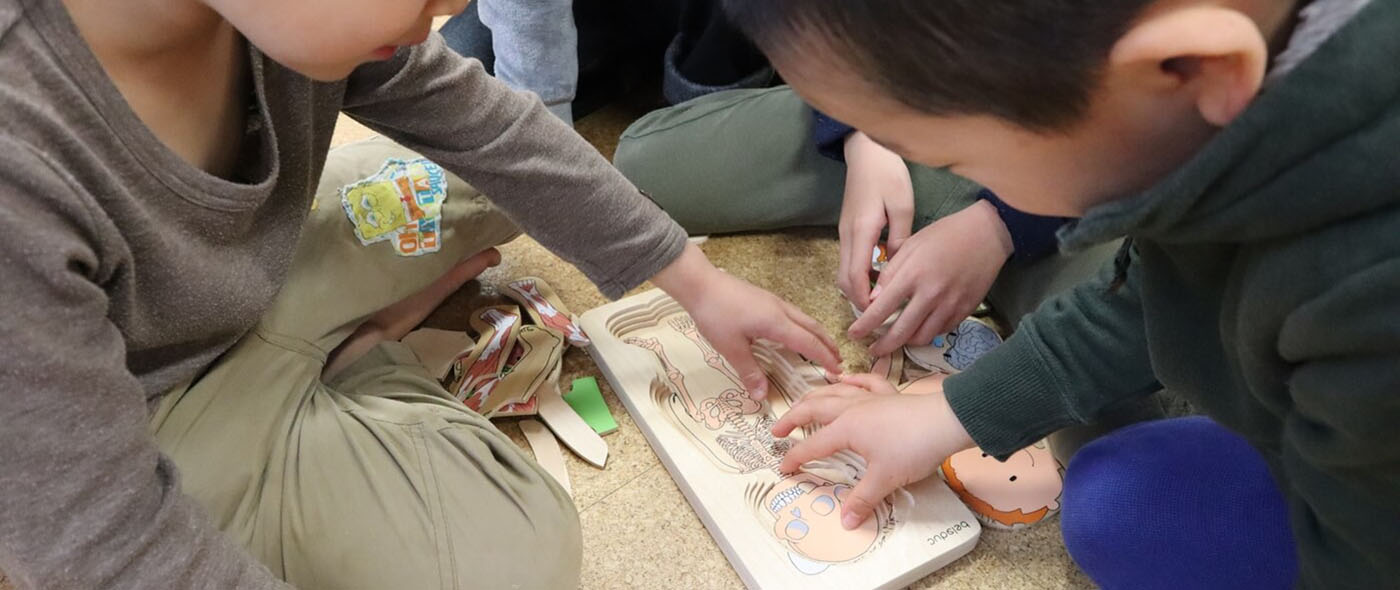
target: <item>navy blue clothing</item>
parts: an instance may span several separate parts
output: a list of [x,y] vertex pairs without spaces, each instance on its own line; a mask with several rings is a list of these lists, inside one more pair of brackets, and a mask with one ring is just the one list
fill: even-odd
[[1067,551],[1085,573],[1105,590],[1204,589],[1255,590],[1291,588],[1298,577],[1299,565],[1286,502],[1263,458],[1246,440],[1206,417],[1195,416],[1142,423],[1126,427],[1085,446],[1072,459],[1066,473],[1060,524]]
[[[1005,204],[993,192],[983,189],[977,197],[992,203],[1011,235],[1014,246],[1013,261],[1028,262],[1042,258],[1057,251],[1056,231],[1067,222],[1069,218],[1039,216],[1023,213]],[[855,129],[813,109],[814,118],[813,135],[817,148],[824,156],[844,162],[844,140]]]

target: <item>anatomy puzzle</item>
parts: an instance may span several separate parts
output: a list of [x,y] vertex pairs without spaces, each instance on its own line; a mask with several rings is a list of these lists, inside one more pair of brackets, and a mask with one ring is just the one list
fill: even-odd
[[651,291],[586,312],[579,323],[592,342],[589,350],[686,497],[748,587],[861,590],[901,588],[956,560],[974,547],[981,531],[979,522],[942,480],[933,477],[895,492],[859,529],[845,530],[840,523],[842,501],[865,472],[862,458],[848,452],[808,465],[798,474],[780,474],[777,466],[796,438],[812,434],[810,429],[779,440],[770,434],[772,423],[808,391],[826,383],[822,369],[793,352],[765,342],[754,349],[770,379],[770,394],[762,403],[751,399],[734,370],[700,334],[692,320],[676,302],[659,291]]

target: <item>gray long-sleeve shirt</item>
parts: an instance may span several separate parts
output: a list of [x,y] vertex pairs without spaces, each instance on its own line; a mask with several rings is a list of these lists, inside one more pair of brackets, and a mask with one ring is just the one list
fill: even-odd
[[326,155],[338,112],[342,111],[454,171],[480,189],[539,241],[577,265],[611,297],[641,282],[673,260],[685,245],[684,232],[530,95],[510,91],[486,75],[479,64],[456,57],[435,38],[386,62],[366,65],[340,83],[315,83],[252,51],[257,111],[249,116],[261,147],[238,166],[242,184],[214,177],[178,159],[138,120],[84,43],[58,0],[0,0],[0,568],[24,588],[261,588],[281,583],[215,529],[177,486],[174,466],[159,454],[148,431],[149,409],[162,393],[206,368],[256,322],[282,283]]

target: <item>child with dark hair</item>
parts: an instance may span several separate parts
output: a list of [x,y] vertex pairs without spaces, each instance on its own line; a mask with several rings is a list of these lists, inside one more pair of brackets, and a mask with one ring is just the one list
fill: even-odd
[[1400,574],[1400,428],[1400,169],[1392,162],[1400,132],[1400,3],[1362,0],[1154,0],[1082,1],[732,0],[725,7],[806,101],[912,161],[966,175],[1025,213],[1077,217],[1059,233],[1061,247],[1071,251],[1126,236],[1121,252],[1099,277],[1051,300],[1024,320],[1012,338],[930,396],[878,395],[845,382],[808,396],[776,424],[777,436],[812,422],[826,426],[787,455],[784,469],[848,448],[869,460],[869,471],[845,506],[848,526],[857,526],[892,488],[931,475],[944,457],[973,445],[1002,458],[1055,429],[1093,419],[1110,408],[1164,385],[1207,415],[1133,425],[1083,448],[1068,467],[1062,523],[1066,545],[1078,564],[1104,588],[1389,587]]
[[[678,227],[534,97],[511,91],[429,32],[434,18],[461,12],[466,0],[162,0],[158,1],[0,0],[0,302],[0,567],[20,588],[576,588],[582,556],[578,515],[566,492],[502,433],[444,389],[400,338],[457,288],[500,259],[493,247],[524,230],[575,264],[611,298],[649,279],[689,310],[699,328],[756,393],[768,386],[749,345],[758,338],[776,340],[839,372],[839,355],[818,324],[786,301],[714,268]],[[400,143],[368,142],[328,152],[341,112]]]

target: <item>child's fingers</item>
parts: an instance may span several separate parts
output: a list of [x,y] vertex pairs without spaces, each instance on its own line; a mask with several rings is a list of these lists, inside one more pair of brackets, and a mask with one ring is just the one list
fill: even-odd
[[938,336],[946,333],[953,328],[947,326],[950,317],[957,315],[947,313],[940,309],[929,315],[916,332],[911,342],[922,346],[930,343]]
[[768,386],[767,377],[754,357],[748,339],[741,336],[712,341],[715,348],[730,364],[743,381],[744,386],[752,399],[761,400],[766,397]]
[[804,464],[810,461],[830,456],[839,451],[849,448],[849,443],[844,429],[837,425],[833,425],[818,431],[810,437],[794,446],[784,457],[779,467],[780,473],[794,473]]
[[904,301],[906,297],[905,289],[902,283],[897,282],[887,286],[876,286],[880,293],[871,303],[862,316],[852,323],[848,331],[850,337],[857,339],[864,338],[894,313]]
[[849,397],[862,395],[869,393],[864,389],[839,382],[836,383],[820,387],[806,393],[798,403],[799,405],[809,400],[827,397]]
[[932,304],[929,298],[918,297],[910,301],[900,316],[885,335],[878,339],[870,348],[870,353],[877,357],[892,353],[911,340],[917,328],[926,318]]
[[786,412],[772,427],[772,433],[777,437],[786,437],[795,429],[812,424],[824,426],[836,419],[841,413],[851,405],[851,399],[837,396],[827,396],[818,398],[804,399]]
[[842,279],[846,286],[845,291],[847,296],[860,309],[866,309],[871,303],[869,297],[870,290],[869,279],[872,252],[878,243],[880,227],[860,227],[852,231],[852,238],[849,242],[852,249],[845,254],[848,258]]
[[895,393],[897,392],[884,376],[866,373],[864,374],[858,374],[844,375],[841,380],[842,383],[858,387],[866,391],[874,393]]
[[902,245],[910,236],[912,232],[913,210],[912,206],[893,206],[887,208],[888,224],[888,234],[886,242],[890,256],[896,255]]
[[809,359],[822,365],[828,371],[833,374],[840,374],[840,362],[837,352],[826,344],[817,334],[803,327],[791,319],[785,316],[779,325],[771,328],[761,336],[777,342]]
[[817,337],[834,358],[835,364],[831,365],[822,364],[830,376],[835,377],[842,373],[839,347],[823,326],[816,320],[805,313],[791,303],[783,302],[788,317]]
[[876,506],[898,487],[893,477],[882,469],[879,464],[872,463],[864,476],[842,502],[843,506],[842,525],[848,530],[857,528],[875,513]]

